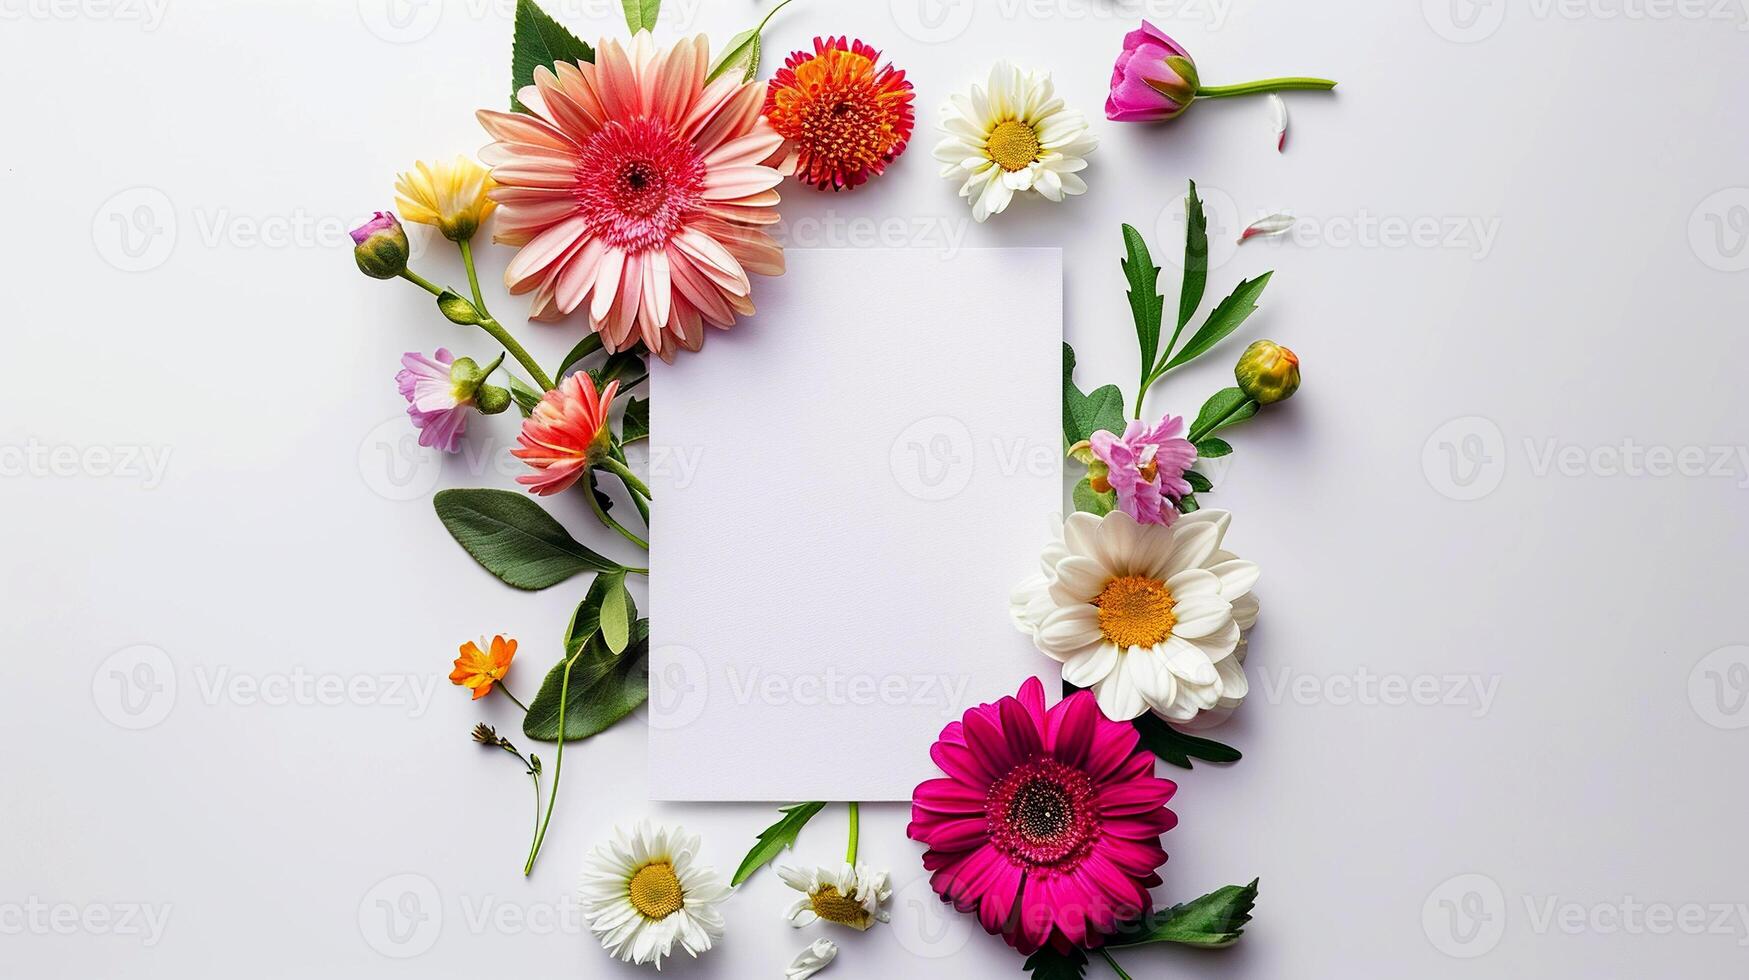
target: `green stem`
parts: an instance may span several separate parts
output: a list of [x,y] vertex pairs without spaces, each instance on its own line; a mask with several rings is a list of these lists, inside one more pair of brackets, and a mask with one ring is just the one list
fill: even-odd
[[649,568],[639,567],[621,566],[622,571],[628,574],[637,574],[649,576]]
[[484,317],[491,318],[485,305],[479,283],[469,240],[464,239],[458,242],[468,278],[474,306]]
[[1223,86],[1207,86],[1199,88],[1196,94],[1198,98],[1222,98],[1278,91],[1299,90],[1327,91],[1335,88],[1338,83],[1332,80],[1304,77],[1284,77]]
[[650,490],[625,464],[609,455],[603,458],[598,465],[612,473],[623,481],[629,490],[648,500],[653,500]]
[[848,805],[849,811],[849,835],[846,862],[852,866],[856,864],[858,854],[859,836],[859,803],[851,801]]
[[645,540],[623,526],[609,515],[601,506],[592,487],[586,487],[587,495],[591,508],[600,522],[614,530],[629,541],[648,551],[649,545]]
[[1238,403],[1220,418],[1212,420],[1206,427],[1197,427],[1192,429],[1187,438],[1190,442],[1195,443],[1222,427],[1226,422],[1241,411],[1247,406],[1253,404],[1249,399]]
[[565,718],[570,675],[575,662],[582,652],[582,647],[565,662],[558,708],[558,742],[554,761],[553,778],[550,785],[545,817],[539,824],[524,869],[525,877],[529,875],[541,849],[556,803],[560,782],[565,742]]
[[512,693],[502,681],[498,681],[495,686],[500,690],[521,709],[526,713],[528,709],[526,705]]
[[1128,974],[1124,971],[1107,949],[1101,948],[1099,951],[1101,955],[1121,980],[1132,980]]
[[[497,321],[485,315],[485,311],[476,306],[483,318],[478,325],[504,347],[524,368],[544,391],[552,390],[555,384],[523,346]],[[441,296],[446,290],[415,273],[410,269],[405,269],[401,276],[435,296]]]
[[761,35],[766,26],[775,14],[794,0],[783,0],[771,9],[760,22],[754,32],[755,36]]

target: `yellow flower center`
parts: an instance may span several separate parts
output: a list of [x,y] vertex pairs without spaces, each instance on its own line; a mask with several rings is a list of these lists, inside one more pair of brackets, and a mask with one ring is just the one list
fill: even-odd
[[642,867],[634,875],[629,884],[629,893],[631,904],[643,916],[652,920],[660,920],[681,909],[684,904],[684,896],[678,879],[669,862],[657,862]]
[[1114,578],[1091,603],[1099,608],[1098,620],[1102,634],[1120,647],[1150,647],[1162,642],[1171,635],[1176,622],[1173,610],[1175,599],[1162,581],[1144,576],[1132,575]]
[[810,896],[812,910],[822,919],[838,924],[860,927],[868,916],[863,906],[852,898],[841,894],[834,885],[825,885]]
[[1037,134],[1029,125],[1019,120],[1009,120],[1000,124],[993,130],[986,143],[986,151],[990,158],[1006,171],[1012,172],[1024,169],[1036,160],[1040,146]]

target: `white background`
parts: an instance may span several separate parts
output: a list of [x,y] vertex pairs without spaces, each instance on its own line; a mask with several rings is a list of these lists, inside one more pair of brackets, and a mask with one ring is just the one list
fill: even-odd
[[[908,70],[920,90],[918,139],[887,177],[851,195],[787,194],[790,244],[818,246],[897,216],[908,246],[1058,245],[1065,249],[1067,334],[1082,355],[1081,383],[1134,383],[1134,344],[1118,266],[1120,220],[1138,224],[1168,257],[1185,178],[1203,182],[1219,247],[1253,216],[1292,208],[1305,235],[1216,254],[1211,300],[1245,275],[1279,271],[1245,336],[1277,338],[1304,358],[1303,393],[1233,434],[1239,452],[1212,499],[1236,512],[1230,545],[1265,568],[1250,703],[1223,735],[1247,753],[1237,767],[1180,773],[1164,900],[1261,875],[1259,918],[1238,948],[1222,953],[1147,949],[1124,957],[1133,976],[1724,976],[1742,973],[1746,923],[1678,909],[1749,902],[1742,823],[1749,629],[1741,624],[1745,573],[1743,322],[1749,231],[1749,39],[1741,6],[1647,0],[1150,3],[1147,12],[1194,50],[1210,84],[1301,71],[1340,78],[1340,95],[1295,97],[1288,153],[1275,154],[1263,101],[1206,104],[1164,128],[1104,123],[1085,198],[1057,208],[1032,201],[975,228],[927,155],[938,103],[1004,56],[1053,71],[1071,104],[1098,118],[1118,41],[1143,9],[1095,0],[801,0],[776,20],[767,63],[826,30],[867,37]],[[0,1],[6,263],[0,524],[8,646],[0,692],[0,971],[11,977],[624,976],[559,909],[585,850],[615,822],[649,814],[703,831],[706,858],[728,872],[772,814],[758,806],[647,805],[644,728],[632,721],[570,753],[559,815],[534,879],[520,878],[531,804],[526,776],[467,741],[477,719],[516,729],[508,702],[472,703],[441,679],[458,641],[486,631],[521,637],[516,689],[527,694],[557,646],[573,590],[524,595],[495,584],[442,535],[427,498],[439,486],[510,486],[508,417],[477,426],[476,455],[431,467],[407,445],[392,374],[402,350],[486,345],[442,321],[412,289],[354,272],[344,229],[390,201],[394,171],[484,142],[471,111],[506,99],[511,4],[428,0],[389,18],[384,3]],[[863,851],[900,881],[893,925],[850,938],[830,977],[1017,976],[1014,954],[928,902],[901,806],[866,815]],[[777,921],[788,896],[763,872],[730,904],[727,942],[679,976],[770,977],[809,939]],[[1360,675],[1456,679],[1495,691],[1393,705],[1350,693]],[[1236,343],[1163,385],[1151,406],[1188,413],[1226,380]],[[756,7],[739,1],[673,7],[663,32],[740,30]],[[831,861],[842,849],[843,809],[833,807],[803,835],[801,857]],[[337,705],[264,697],[299,677],[358,685]],[[557,8],[585,37],[621,30],[615,4]],[[170,916],[155,938],[99,920],[144,906]],[[1722,475],[1663,470],[1687,446],[1728,460]],[[576,339],[575,329],[521,330],[549,364]],[[168,456],[158,479],[92,449]],[[452,283],[460,269],[438,239],[418,263]],[[827,732],[795,753],[859,754]],[[367,686],[412,680],[427,699]],[[485,249],[489,280],[509,255]]]

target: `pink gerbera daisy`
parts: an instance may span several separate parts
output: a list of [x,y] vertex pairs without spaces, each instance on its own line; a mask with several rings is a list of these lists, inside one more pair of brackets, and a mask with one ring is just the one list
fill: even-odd
[[624,350],[639,342],[668,361],[678,349],[699,350],[705,322],[724,329],[753,311],[749,274],[779,275],[784,267],[781,247],[761,227],[776,223],[782,139],[761,114],[764,85],[740,82],[734,71],[707,84],[709,45],[702,35],[658,51],[647,32],[638,32],[628,50],[615,40],[602,40],[594,62],[541,67],[516,97],[532,114],[480,111],[477,118],[496,141],[480,152],[498,186],[489,194],[499,205],[494,241],[522,247],[505,272],[511,293],[534,292],[530,318],[553,321],[581,308],[609,351]]
[[451,368],[455,360],[449,350],[439,348],[431,358],[419,352],[406,352],[402,358],[403,368],[396,375],[398,390],[408,403],[408,414],[419,431],[418,444],[448,453],[457,452],[470,414],[474,411],[472,388],[452,381]]
[[1148,426],[1138,420],[1130,421],[1121,437],[1104,430],[1095,431],[1090,438],[1090,448],[1094,456],[1108,468],[1103,480],[1116,491],[1119,508],[1141,524],[1171,525],[1178,516],[1177,503],[1193,489],[1184,475],[1197,460],[1198,454],[1193,444],[1182,436],[1186,426],[1182,418],[1167,415],[1156,425]]
[[1059,950],[1096,947],[1121,922],[1151,909],[1149,888],[1162,882],[1156,870],[1168,859],[1158,837],[1176,825],[1176,815],[1165,807],[1177,785],[1154,775],[1154,755],[1140,748],[1134,727],[1104,718],[1091,692],[1078,692],[1047,711],[1041,681],[1027,679],[1016,696],[974,707],[944,729],[930,755],[947,775],[916,787],[908,835],[929,847],[923,858],[935,891],[962,913],[975,913],[982,927],[1027,954],[1048,944]]
[[618,389],[618,381],[611,381],[599,394],[592,379],[585,371],[577,371],[546,393],[523,424],[518,440],[520,447],[510,450],[512,454],[534,468],[536,472],[516,478],[536,495],[551,495],[569,488],[610,451],[612,435],[607,422],[608,411]]

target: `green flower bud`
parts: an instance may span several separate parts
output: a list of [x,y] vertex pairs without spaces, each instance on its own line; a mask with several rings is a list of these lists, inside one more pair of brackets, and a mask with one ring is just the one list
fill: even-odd
[[480,399],[484,397],[496,400],[497,395],[485,395],[485,389],[493,387],[485,384],[486,380],[500,365],[506,356],[502,353],[493,361],[482,369],[471,357],[459,357],[451,363],[450,374],[453,394],[458,404],[475,403],[487,414],[495,414],[508,405],[508,392],[497,389],[507,399],[495,409],[488,410]]
[[1267,340],[1260,340],[1250,345],[1241,356],[1235,368],[1235,374],[1238,386],[1246,396],[1261,405],[1268,405],[1285,400],[1294,394],[1300,384],[1299,359],[1292,351]]
[[410,250],[409,242],[404,230],[393,214],[386,212],[376,212],[371,220],[350,232],[355,244],[355,259],[360,270],[368,276],[379,279],[390,279],[399,276],[406,269]]
[[482,414],[493,415],[503,412],[510,406],[512,399],[509,391],[504,388],[488,384],[481,384],[476,391],[474,396],[476,409]]

